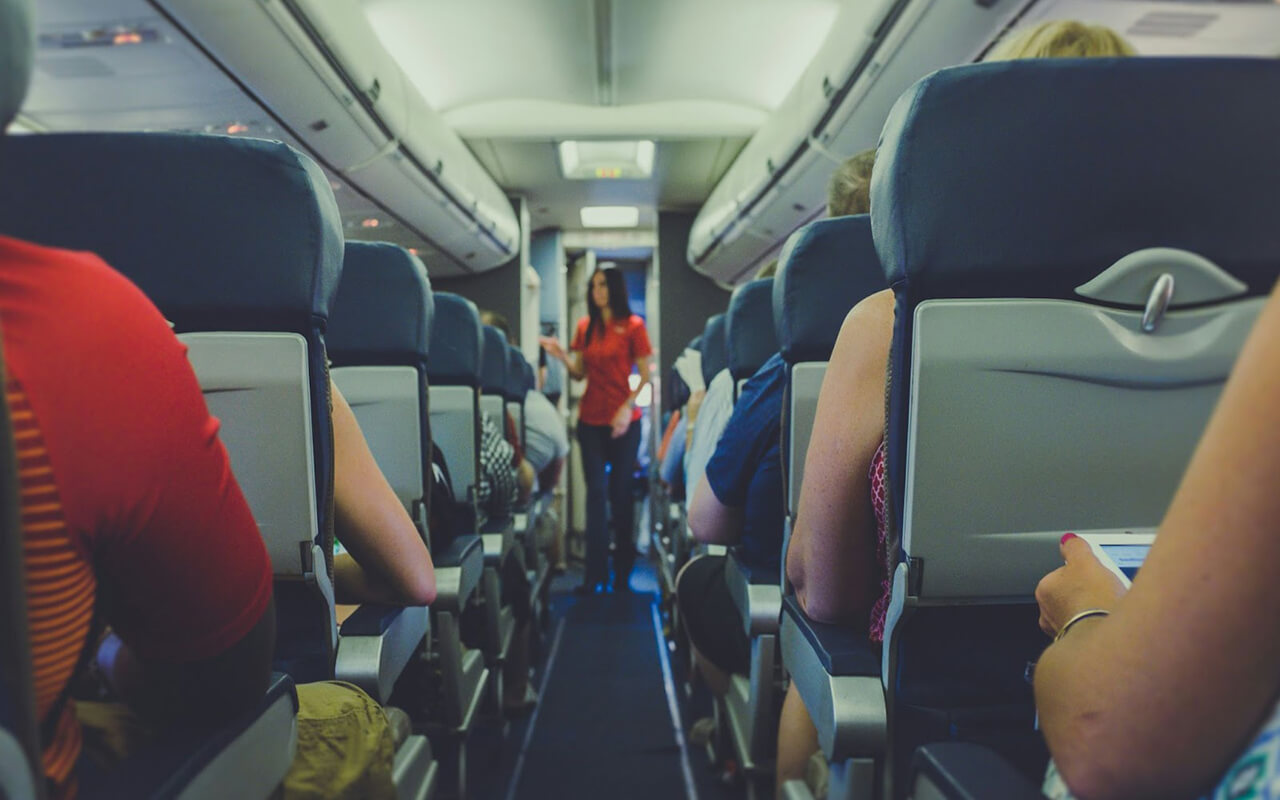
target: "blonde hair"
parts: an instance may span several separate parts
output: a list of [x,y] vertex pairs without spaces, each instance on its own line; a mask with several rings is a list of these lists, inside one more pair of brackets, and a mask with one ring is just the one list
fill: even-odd
[[779,264],[778,259],[775,258],[760,268],[754,278],[756,280],[775,277],[778,269]]
[[1043,58],[1072,58],[1134,56],[1137,52],[1126,39],[1114,30],[1102,25],[1089,25],[1073,20],[1056,20],[1041,23],[1000,42],[983,60],[990,61]]
[[870,213],[869,187],[876,154],[875,148],[860,152],[844,161],[833,174],[828,185],[827,212],[828,217],[844,216]]

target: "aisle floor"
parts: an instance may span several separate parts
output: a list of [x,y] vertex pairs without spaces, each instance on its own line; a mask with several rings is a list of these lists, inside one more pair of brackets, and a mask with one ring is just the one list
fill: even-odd
[[633,592],[578,597],[569,591],[581,578],[573,572],[558,579],[553,590],[552,619],[534,681],[541,696],[533,715],[501,726],[491,723],[472,733],[468,771],[472,798],[483,800],[534,800],[540,798],[584,798],[721,800],[734,794],[717,782],[700,751],[688,751],[681,732],[692,722],[684,701],[681,666],[669,663],[656,612],[656,584],[652,566],[641,560],[632,579]]

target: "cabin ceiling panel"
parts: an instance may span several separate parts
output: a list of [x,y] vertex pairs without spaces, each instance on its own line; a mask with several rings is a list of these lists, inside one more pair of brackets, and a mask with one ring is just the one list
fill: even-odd
[[618,105],[675,100],[713,99],[763,110],[776,109],[821,46],[841,6],[838,0],[650,0],[640,2],[622,0],[613,3],[616,92]]
[[529,200],[532,229],[554,227],[570,230],[581,229],[579,210],[584,205],[637,205],[641,207],[641,228],[653,227],[657,208],[697,208],[745,144],[746,138],[713,140],[663,141],[657,144],[653,176],[647,180],[604,180],[568,181],[561,177],[554,143],[484,139],[468,141],[469,146],[486,169],[508,193],[526,196]]
[[517,3],[506,0],[362,0],[373,28],[425,98],[463,138],[562,138],[594,136],[645,136],[656,138],[745,136],[757,129],[788,92],[823,41],[841,6],[841,0],[527,0]]
[[1280,54],[1280,4],[1261,2],[1180,2],[1145,0],[1129,0],[1123,3],[1112,0],[1041,0],[1023,20],[1023,25],[1032,25],[1049,19],[1079,19],[1089,23],[1106,25],[1122,33],[1142,55],[1169,56],[1214,56],[1218,55],[1275,57]]

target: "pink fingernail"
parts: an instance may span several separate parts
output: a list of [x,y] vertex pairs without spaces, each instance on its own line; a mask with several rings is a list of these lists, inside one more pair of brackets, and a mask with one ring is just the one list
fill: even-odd
[[1069,540],[1074,538],[1078,538],[1076,534],[1071,532],[1068,532],[1063,535],[1060,540],[1060,546],[1065,544]]

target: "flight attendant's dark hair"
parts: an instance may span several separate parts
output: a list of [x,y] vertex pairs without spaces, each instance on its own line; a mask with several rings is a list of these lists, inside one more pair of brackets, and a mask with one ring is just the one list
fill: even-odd
[[597,267],[588,280],[587,293],[589,320],[585,338],[586,343],[590,343],[593,333],[597,330],[603,331],[604,324],[600,308],[592,300],[591,289],[595,274],[603,273],[608,293],[608,303],[614,320],[623,321],[628,320],[631,314],[628,293],[623,273],[614,266]]

